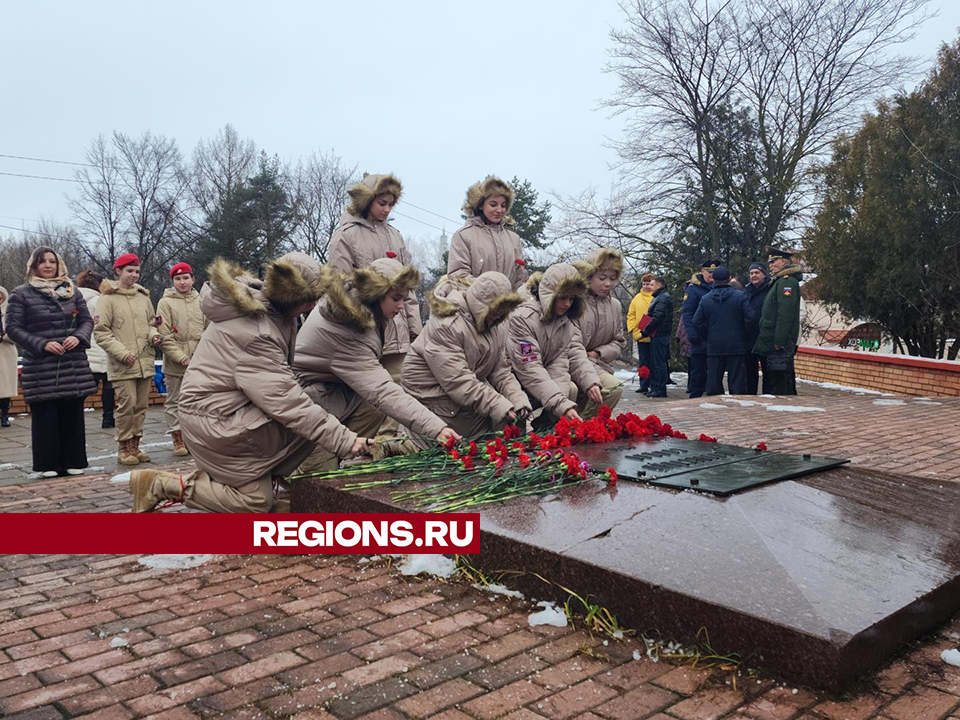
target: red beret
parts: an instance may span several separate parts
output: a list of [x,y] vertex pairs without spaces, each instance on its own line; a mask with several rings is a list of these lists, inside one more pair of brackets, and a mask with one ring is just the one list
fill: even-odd
[[181,262],[176,264],[171,268],[170,273],[171,278],[175,277],[176,275],[188,273],[192,275],[193,271],[190,265],[184,262]]
[[136,254],[132,253],[126,253],[121,255],[115,260],[114,265],[115,269],[124,267],[128,265],[141,265],[140,260]]

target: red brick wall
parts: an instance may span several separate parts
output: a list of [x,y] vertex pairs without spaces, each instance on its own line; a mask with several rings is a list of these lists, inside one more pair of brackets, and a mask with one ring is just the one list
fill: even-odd
[[[10,410],[11,414],[29,413],[29,406],[23,401],[22,392],[12,399]],[[98,385],[98,391],[96,395],[90,396],[86,399],[84,406],[90,408],[101,408],[102,404]],[[164,404],[166,396],[156,392],[155,385],[151,385],[150,405]]]
[[892,356],[873,353],[800,346],[795,361],[797,378],[917,396],[960,396],[960,364],[905,356]]

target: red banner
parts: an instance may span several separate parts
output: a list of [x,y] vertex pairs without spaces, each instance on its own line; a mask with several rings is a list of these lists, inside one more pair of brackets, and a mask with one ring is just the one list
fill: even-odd
[[273,554],[296,553],[341,554],[389,553],[398,554],[473,554],[479,552],[479,513],[423,514],[218,514],[196,513],[94,514],[37,513],[33,514],[4,514],[0,523],[0,554]]

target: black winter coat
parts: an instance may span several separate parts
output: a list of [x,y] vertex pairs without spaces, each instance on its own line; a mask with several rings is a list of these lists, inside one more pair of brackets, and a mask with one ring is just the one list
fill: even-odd
[[704,339],[708,356],[729,355],[737,355],[745,353],[745,339],[748,329],[756,320],[751,307],[744,293],[725,285],[716,287],[703,297],[694,316],[694,324],[700,337]]
[[[5,331],[22,349],[23,366],[21,376],[21,383],[26,403],[32,403],[61,399],[84,398],[96,392],[96,385],[86,357],[86,349],[90,347],[93,320],[79,291],[75,289],[72,297],[64,300],[55,299],[26,283],[10,292]],[[63,342],[71,334],[81,341],[75,349],[58,356],[43,349],[49,341]]]
[[655,332],[660,336],[665,336],[669,339],[673,327],[674,307],[672,298],[664,287],[654,293],[654,297],[648,307],[647,314],[651,316],[651,320],[645,329],[643,335],[648,338]]
[[748,330],[746,337],[745,352],[751,353],[759,334],[759,323],[762,312],[764,300],[772,284],[772,280],[768,275],[758,288],[751,283],[747,284],[743,291],[755,316],[755,320]]
[[694,316],[703,298],[713,289],[713,285],[705,281],[702,275],[696,274],[689,282],[686,287],[681,308],[681,316],[690,345],[691,355],[705,354],[707,352],[704,340],[694,322]]

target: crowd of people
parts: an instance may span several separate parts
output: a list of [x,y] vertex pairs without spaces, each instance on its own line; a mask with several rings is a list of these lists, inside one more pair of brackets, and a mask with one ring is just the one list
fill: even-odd
[[[512,228],[513,187],[492,176],[469,187],[463,211],[469,220],[452,237],[447,272],[428,294],[429,320],[423,322],[415,290],[420,281],[400,233],[386,221],[402,194],[401,182],[393,175],[368,175],[350,190],[350,201],[331,240],[327,266],[297,251],[275,259],[256,278],[226,258],[215,261],[200,292],[194,289],[194,270],[183,261],[170,268],[171,283],[155,309],[148,291],[139,284],[140,259],[131,252],[115,258],[111,280],[85,269],[73,282],[54,248],[37,247],[28,263],[26,283],[9,294],[0,287],[3,319],[0,333],[0,409],[6,426],[9,398],[16,394],[16,345],[23,351],[22,390],[32,412],[33,469],[47,477],[81,474],[86,466],[83,401],[101,387],[104,427],[116,427],[119,464],[133,466],[151,461],[140,446],[157,348],[162,350],[166,389],[165,416],[176,456],[193,455],[197,469],[185,477],[151,469],[131,472],[134,512],[149,512],[166,499],[213,512],[268,512],[274,508],[274,483],[294,473],[334,468],[347,457],[403,453],[492,431],[512,422],[543,429],[563,418],[582,421],[619,402],[624,388],[613,367],[625,347],[627,330],[637,341],[644,393],[665,398],[675,308],[663,276],[643,275],[641,292],[631,303],[625,329],[621,305],[612,293],[623,275],[623,256],[615,249],[601,248],[572,263],[561,262],[528,276],[519,236]],[[690,397],[721,392],[725,372],[731,394],[755,392],[761,367],[765,392],[794,392],[790,357],[796,346],[797,270],[786,251],[772,250],[769,266],[753,265],[746,291],[732,289],[727,269],[710,260],[686,285],[678,334],[690,344]],[[13,357],[13,378],[5,368]]]

